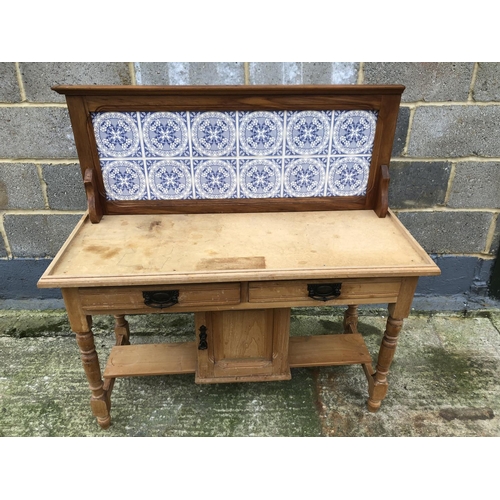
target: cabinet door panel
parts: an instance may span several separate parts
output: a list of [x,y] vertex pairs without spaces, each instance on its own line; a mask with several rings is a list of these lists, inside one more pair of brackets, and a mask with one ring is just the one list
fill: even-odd
[[267,309],[265,310],[226,311],[200,313],[196,314],[196,326],[198,333],[203,326],[207,327],[207,349],[198,351],[198,365],[196,381],[200,383],[217,382],[273,380],[282,380],[291,378],[288,362],[288,342],[290,309]]

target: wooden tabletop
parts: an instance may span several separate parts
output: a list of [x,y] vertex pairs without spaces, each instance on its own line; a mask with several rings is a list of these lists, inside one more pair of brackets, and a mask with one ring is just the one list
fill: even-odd
[[197,283],[263,280],[414,276],[439,275],[439,269],[393,214],[381,219],[372,210],[268,213],[210,214],[107,215],[97,224],[91,224],[88,215],[84,216],[38,283],[41,288],[62,287]]

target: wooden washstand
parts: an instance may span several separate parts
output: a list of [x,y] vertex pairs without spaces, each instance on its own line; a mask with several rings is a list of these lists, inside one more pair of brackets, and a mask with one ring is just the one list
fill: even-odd
[[[193,373],[197,383],[262,381],[291,379],[290,368],[356,364],[362,365],[368,381],[368,410],[377,411],[388,390],[387,377],[403,321],[409,314],[418,277],[440,274],[437,266],[388,208],[389,164],[402,86],[268,86],[236,87],[58,86],[53,89],[66,95],[89,208],[38,283],[41,288],[60,287],[91,391],[91,407],[101,428],[110,426],[110,396],[116,377]],[[190,343],[131,345],[127,314],[194,312],[196,330]],[[290,307],[346,306],[343,334],[289,337]],[[389,316],[375,367],[357,325],[357,305],[388,303]],[[114,314],[116,341],[102,373],[93,341],[92,315]]]

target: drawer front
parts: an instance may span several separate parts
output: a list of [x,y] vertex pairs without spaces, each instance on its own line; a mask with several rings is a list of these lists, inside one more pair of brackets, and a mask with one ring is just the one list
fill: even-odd
[[[220,284],[181,285],[130,287],[81,288],[79,291],[82,305],[85,310],[94,312],[118,310],[138,313],[159,312],[187,312],[198,307],[205,307],[231,305],[240,304],[240,283],[222,283]],[[144,292],[149,292],[149,299],[144,297]],[[152,292],[168,292],[153,295],[151,300]]]
[[[315,306],[354,303],[372,303],[395,302],[400,288],[400,280],[396,279],[389,280],[373,279],[369,280],[358,279],[354,280],[314,280],[259,282],[253,282],[249,284],[249,303],[273,303],[294,306]],[[328,285],[331,284],[340,284],[340,292],[337,297],[322,296],[315,292],[316,299],[309,296],[309,285]],[[332,289],[337,288],[333,285]]]

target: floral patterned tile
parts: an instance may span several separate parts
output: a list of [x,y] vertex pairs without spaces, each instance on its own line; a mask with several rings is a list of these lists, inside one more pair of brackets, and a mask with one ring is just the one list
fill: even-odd
[[258,156],[256,157],[281,155],[283,150],[283,144],[284,112],[257,111],[251,112],[238,113],[239,117],[239,151],[242,156]]
[[189,199],[193,197],[193,187],[191,167],[189,161],[182,159],[164,159],[160,160],[147,160],[146,165],[150,190],[150,199],[162,199],[166,200],[185,199]]
[[143,140],[144,153],[146,157],[166,157],[189,156],[188,143],[188,132],[187,113],[177,113],[165,112],[149,113],[141,112],[140,118]]
[[195,195],[195,199],[218,199],[233,198],[237,197],[237,181],[236,160],[220,159],[205,159],[203,160],[194,160],[194,173]]
[[197,112],[190,113],[191,133],[190,137],[192,146],[193,156],[206,157],[236,156],[236,139],[237,135],[236,126],[236,112],[230,112],[226,113],[220,112]]
[[111,112],[91,114],[107,197],[111,200],[151,200],[297,197],[365,195],[377,120],[377,112],[363,110],[341,111],[319,111],[189,112]]
[[367,154],[371,154],[373,147],[377,117],[376,113],[362,110],[354,110],[352,111],[337,111],[335,114],[332,135],[333,142],[331,152],[333,154],[348,154],[352,155]]
[[140,138],[137,113],[114,112],[94,114],[93,124],[98,151],[100,158],[132,158],[141,156]]
[[284,180],[284,196],[289,197],[306,197],[323,196],[325,195],[327,164],[327,157],[322,158],[306,157],[302,158],[285,159]]
[[256,159],[248,159],[240,160],[239,178],[240,198],[265,198],[282,197],[282,161],[274,158],[258,158]]
[[301,111],[299,112],[287,112],[287,119],[286,148],[286,155],[323,155],[328,154],[328,149],[330,145],[332,112],[318,111]]
[[135,200],[148,199],[147,194],[147,182],[143,167],[143,161],[124,159],[122,160],[117,160],[101,162],[103,181],[108,198],[114,200]]
[[343,156],[335,159],[330,166],[328,178],[328,187],[327,196],[358,196],[366,194],[366,189],[370,167],[370,158],[359,156]]

